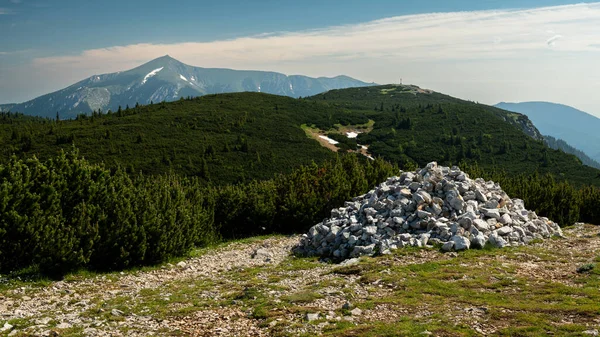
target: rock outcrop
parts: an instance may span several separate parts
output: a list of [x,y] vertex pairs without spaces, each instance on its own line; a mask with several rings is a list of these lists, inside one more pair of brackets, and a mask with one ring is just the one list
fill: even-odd
[[369,192],[345,203],[344,207],[336,208],[331,211],[331,217],[312,227],[301,239],[299,245],[294,248],[295,252],[302,255],[320,256],[342,260],[363,255],[385,254],[391,250],[407,246],[421,247],[437,244],[445,251],[456,251],[483,247],[489,244],[499,248],[526,244],[537,239],[544,239],[554,236],[562,236],[562,231],[557,224],[526,209],[523,200],[512,199],[494,182],[471,178],[457,167],[443,167],[432,161],[426,168],[413,172],[404,172],[399,176],[392,177]]

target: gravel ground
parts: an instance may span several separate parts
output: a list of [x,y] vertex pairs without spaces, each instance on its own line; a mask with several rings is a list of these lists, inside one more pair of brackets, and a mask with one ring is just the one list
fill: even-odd
[[[493,334],[504,325],[490,321],[485,309],[459,305],[435,308],[424,306],[418,311],[390,303],[341,314],[341,310],[347,302],[358,303],[375,298],[385,298],[397,290],[379,279],[365,280],[358,274],[349,273],[341,275],[333,272],[339,266],[289,257],[291,249],[299,240],[297,236],[262,239],[247,243],[235,243],[211,250],[199,257],[187,259],[175,265],[166,265],[153,270],[75,278],[74,280],[51,282],[43,286],[27,285],[10,288],[0,295],[0,336],[149,336],[153,335],[218,336],[318,335],[337,322],[344,321],[357,325],[372,321],[391,322],[409,314],[416,319],[430,316],[440,311],[457,317],[457,321],[465,322],[482,335]],[[574,267],[585,258],[592,258],[600,253],[600,237],[596,226],[577,226],[565,231],[567,239],[549,241],[531,246],[564,253],[561,259],[544,259],[526,252],[516,253],[509,262],[518,276],[526,278],[533,283],[549,279],[576,288]],[[383,257],[377,263],[392,266],[419,264],[456,258],[457,254],[423,249],[406,254]],[[257,317],[255,310],[261,300],[277,305],[268,314]],[[600,319],[586,318],[585,323],[597,328],[600,324]],[[503,254],[493,254],[487,260],[502,261]],[[487,264],[485,257],[473,262],[479,266]],[[315,317],[307,317],[307,313],[319,314],[318,318],[310,323]],[[147,303],[150,296],[158,304],[154,306]],[[298,260],[308,265],[294,265]],[[182,291],[188,285],[190,292]],[[251,292],[254,286],[258,293]]]

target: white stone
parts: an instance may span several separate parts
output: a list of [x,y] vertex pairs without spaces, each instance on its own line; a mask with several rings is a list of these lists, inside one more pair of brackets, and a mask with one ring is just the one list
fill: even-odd
[[466,250],[470,248],[470,242],[467,238],[463,236],[456,235],[451,238],[451,239],[454,243],[454,249],[457,251]]

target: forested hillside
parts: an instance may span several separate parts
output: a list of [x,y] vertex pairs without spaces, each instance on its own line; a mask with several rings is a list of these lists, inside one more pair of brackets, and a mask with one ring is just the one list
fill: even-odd
[[388,85],[384,86],[356,88],[330,91],[307,99],[325,104],[336,109],[348,109],[357,114],[362,114],[375,121],[373,131],[359,135],[357,141],[361,144],[369,144],[369,152],[373,155],[379,155],[401,166],[411,162],[421,167],[434,160],[445,165],[455,164],[464,161],[478,164],[485,169],[501,169],[514,174],[541,172],[549,172],[561,179],[565,178],[575,183],[584,185],[591,184],[600,186],[600,171],[582,164],[578,158],[558,150],[551,149],[543,142],[543,138],[531,123],[525,116],[485,105],[461,100],[452,97],[407,86]]
[[172,172],[189,176],[196,176],[213,183],[231,183],[253,178],[269,179],[277,173],[289,172],[300,165],[334,158],[334,154],[306,136],[300,125],[308,121],[328,129],[337,123],[365,122],[366,118],[360,114],[349,114],[340,109],[332,109],[326,105],[279,96],[255,93],[240,93],[204,96],[200,98],[121,109],[111,114],[95,113],[90,116],[81,115],[75,120],[52,120],[5,113],[0,115],[0,161],[5,162],[14,154],[25,157],[49,158],[56,155],[60,149],[70,149],[74,144],[79,150],[81,155],[93,163],[103,162],[109,167],[121,166],[127,169],[153,174]]
[[453,164],[461,161],[476,162],[484,168],[500,168],[512,173],[549,172],[575,183],[600,185],[599,171],[584,165],[576,157],[547,147],[525,116],[411,87],[393,85],[336,90],[306,99],[298,99],[258,93],[223,94],[130,108],[126,107],[109,114],[99,112],[68,121],[30,118],[3,113],[0,117],[0,142],[1,160],[5,162],[11,154],[48,158],[57,154],[59,149],[68,149],[75,145],[84,157],[94,163],[104,162],[108,167],[121,166],[130,171],[141,171],[152,174],[170,172],[199,177],[217,184],[237,182],[252,178],[267,179],[278,173],[285,173],[300,165],[333,158],[333,153],[309,138],[301,128],[303,124],[311,125],[324,132],[343,125],[356,125],[374,121],[373,131],[358,135],[358,143],[369,146],[370,153],[400,165],[423,165],[434,160],[444,164]]

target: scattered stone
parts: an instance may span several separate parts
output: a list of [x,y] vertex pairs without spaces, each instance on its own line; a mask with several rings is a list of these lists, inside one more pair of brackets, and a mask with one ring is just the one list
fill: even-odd
[[13,326],[7,322],[7,323],[3,324],[5,325],[0,329],[0,332],[4,332],[9,331],[13,329]]
[[115,316],[123,316],[124,314],[124,312],[120,310],[116,309],[112,309],[111,312],[112,315]]
[[94,328],[88,327],[90,328],[85,328],[83,331],[84,335],[89,336],[94,336],[98,335],[98,330]]
[[[270,262],[272,258],[272,254],[266,249],[262,248],[258,248],[260,249],[255,250],[252,255],[251,257],[254,259],[257,259],[262,260],[266,262]],[[327,228],[328,233],[329,232],[329,228]],[[315,235],[319,235],[318,233]]]
[[68,329],[72,327],[72,325],[68,323],[64,322],[59,324],[55,327],[58,329]]
[[320,315],[319,313],[307,313],[305,317],[305,321],[306,320],[309,322],[314,321],[319,319]]
[[184,268],[188,265],[183,261],[180,262],[175,265],[180,268]]
[[360,308],[355,308],[350,311],[350,312],[352,316],[358,316],[362,315],[363,312],[362,311]]
[[348,259],[340,263],[340,266],[350,266],[358,264],[360,262],[359,258],[350,258],[352,259]]
[[592,329],[594,330],[587,330],[582,332],[582,334],[592,336],[599,336],[600,334],[598,330],[596,329]]
[[[344,206],[331,210],[331,217],[313,226],[294,249],[297,254],[332,258],[337,261],[364,256],[388,253],[395,249],[407,246],[423,247],[429,244],[441,244],[444,252],[458,251],[474,248],[483,248],[488,242],[498,248],[528,244],[535,239],[542,239],[554,236],[562,237],[562,231],[557,224],[526,209],[523,200],[512,199],[494,182],[471,178],[457,167],[443,167],[432,161],[423,169],[412,172],[402,172],[400,176],[391,177],[369,192],[346,202]],[[260,255],[258,250],[255,255]]]

